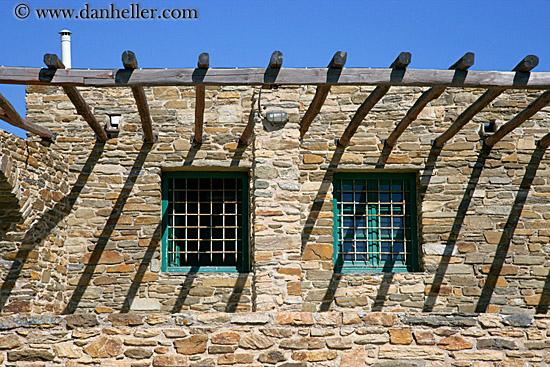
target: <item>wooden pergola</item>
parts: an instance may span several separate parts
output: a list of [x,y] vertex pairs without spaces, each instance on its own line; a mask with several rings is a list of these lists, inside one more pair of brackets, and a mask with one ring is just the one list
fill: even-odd
[[[523,110],[483,141],[486,146],[492,147],[505,136],[546,106],[550,101],[550,72],[531,72],[538,64],[538,56],[528,55],[511,71],[468,71],[474,62],[474,53],[467,53],[454,63],[449,69],[435,70],[408,69],[411,59],[411,53],[402,52],[388,68],[344,68],[347,52],[336,52],[326,68],[282,68],[283,56],[278,50],[273,53],[266,68],[210,68],[208,52],[199,55],[197,68],[157,69],[139,69],[135,53],[126,50],[122,56],[123,69],[67,69],[56,55],[46,54],[43,61],[48,68],[16,67],[0,67],[0,84],[15,84],[61,86],[79,113],[94,131],[99,141],[107,140],[107,133],[94,116],[90,108],[76,87],[128,87],[132,90],[140,117],[145,141],[154,142],[152,121],[143,86],[194,86],[196,91],[194,142],[200,144],[203,139],[203,130],[205,99],[205,86],[250,86],[313,85],[317,87],[315,95],[300,123],[300,139],[304,137],[313,121],[320,111],[333,85],[376,86],[360,106],[337,142],[338,146],[345,148],[366,116],[392,86],[430,87],[418,99],[384,141],[385,148],[391,149],[408,126],[414,121],[429,102],[440,97],[447,87],[480,88],[488,89],[479,98],[463,111],[447,130],[432,141],[434,146],[441,147],[456,134],[479,112],[507,89],[527,89],[544,91]],[[0,119],[46,139],[54,139],[54,132],[22,118],[8,101],[0,93]],[[252,134],[254,119],[249,117],[247,125],[238,140],[242,144],[246,144]],[[539,146],[545,148],[550,146],[550,132],[537,142]]]

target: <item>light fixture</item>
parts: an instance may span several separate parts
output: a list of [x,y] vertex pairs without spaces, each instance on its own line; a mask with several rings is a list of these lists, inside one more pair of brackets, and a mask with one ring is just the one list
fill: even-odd
[[119,115],[109,115],[109,120],[105,129],[109,132],[119,132],[121,127],[121,116]]
[[275,110],[277,111],[267,111],[266,114],[266,120],[269,122],[273,124],[283,124],[289,121],[289,115],[287,112],[279,110]]

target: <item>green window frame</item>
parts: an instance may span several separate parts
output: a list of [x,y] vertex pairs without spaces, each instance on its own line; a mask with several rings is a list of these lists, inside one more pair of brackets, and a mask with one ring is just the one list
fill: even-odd
[[162,272],[249,272],[249,221],[248,214],[249,198],[247,172],[221,171],[176,171],[163,172],[162,181]]
[[412,173],[352,173],[335,173],[333,182],[334,186],[333,199],[334,221],[334,252],[335,270],[342,273],[363,272],[406,272],[418,270],[416,191],[416,175]]

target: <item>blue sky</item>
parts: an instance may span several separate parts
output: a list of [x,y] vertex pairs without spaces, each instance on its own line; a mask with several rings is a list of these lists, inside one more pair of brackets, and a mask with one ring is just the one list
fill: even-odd
[[[195,67],[200,52],[210,52],[210,67],[227,67],[266,66],[272,51],[283,51],[285,67],[326,66],[335,51],[348,51],[347,67],[387,67],[402,50],[413,53],[410,68],[431,69],[447,68],[468,50],[476,54],[476,62],[471,70],[511,70],[525,55],[534,54],[540,57],[539,66],[533,71],[550,71],[550,0],[512,1],[345,1],[206,1],[163,1],[21,0],[0,0],[0,40],[2,47],[0,65],[41,67],[44,53],[61,53],[59,30],[66,28],[72,31],[72,68],[121,68],[121,54],[125,49],[136,52],[140,67],[151,68]],[[197,9],[197,20],[159,20],[38,19],[35,9],[52,8],[73,8],[78,12],[88,4],[90,9],[109,8],[111,3],[118,9],[130,8],[132,3],[144,8],[169,9]],[[21,114],[25,114],[24,87],[0,85],[0,93],[6,96]],[[27,4],[31,14],[25,19],[19,19],[14,15],[17,4]],[[24,136],[24,132],[0,121],[0,128]]]

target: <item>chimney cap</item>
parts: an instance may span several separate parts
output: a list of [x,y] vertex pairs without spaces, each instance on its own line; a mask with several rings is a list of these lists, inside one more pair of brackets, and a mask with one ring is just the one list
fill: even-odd
[[72,34],[72,32],[66,29],[62,30],[59,33],[59,34],[64,35],[68,35]]

